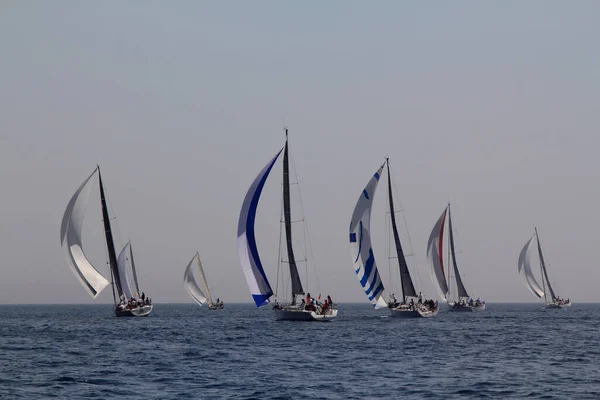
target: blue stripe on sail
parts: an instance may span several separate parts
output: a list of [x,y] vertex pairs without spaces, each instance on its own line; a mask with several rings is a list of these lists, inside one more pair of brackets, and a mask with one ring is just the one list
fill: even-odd
[[356,242],[356,233],[350,233],[350,238],[349,238],[351,243]]
[[369,295],[369,300],[373,300],[375,298],[384,290],[383,284],[380,280],[379,283],[379,284],[376,289],[370,297]]
[[263,294],[265,295],[259,294],[254,294],[252,295],[253,299],[254,300],[257,307],[260,307],[265,305],[269,303],[269,299],[272,294],[272,293],[268,294]]
[[374,176],[375,177],[378,182],[380,178],[380,175],[377,171]]
[[374,255],[371,247],[369,250],[369,256],[366,261],[364,268],[364,273],[363,277],[360,282],[361,286],[364,287],[366,285],[370,275],[371,275],[375,262]]
[[369,199],[369,196],[367,191],[366,190],[365,188],[363,191],[363,194],[366,199]]
[[360,228],[359,235],[359,246],[357,256],[355,260],[355,264],[356,263],[361,255],[362,244],[363,234],[363,230],[362,219],[359,223],[359,230]]

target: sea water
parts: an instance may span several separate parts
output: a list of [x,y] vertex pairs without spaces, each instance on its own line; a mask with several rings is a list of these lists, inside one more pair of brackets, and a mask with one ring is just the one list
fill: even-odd
[[152,314],[145,318],[115,318],[111,305],[44,305],[0,306],[0,398],[13,399],[61,398],[68,399],[426,399],[481,398],[506,399],[600,399],[600,306],[592,304],[574,304],[570,309],[546,310],[539,304],[491,304],[481,313],[449,312],[443,307],[436,318],[391,319],[387,310],[375,310],[367,304],[340,304],[338,318],[330,323],[276,321],[270,308],[258,309],[249,304],[227,304],[223,310],[212,311],[194,304],[156,304]]

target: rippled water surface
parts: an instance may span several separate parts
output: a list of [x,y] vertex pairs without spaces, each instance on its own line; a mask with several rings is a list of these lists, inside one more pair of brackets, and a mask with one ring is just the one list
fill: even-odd
[[600,306],[590,304],[576,304],[568,310],[543,310],[539,304],[489,304],[483,313],[452,313],[442,310],[436,318],[407,320],[390,319],[386,310],[375,311],[367,304],[340,305],[340,317],[331,323],[275,322],[272,311],[243,304],[227,304],[224,310],[213,311],[190,304],[157,305],[148,318],[115,318],[109,305],[0,306],[0,398],[188,399],[435,399],[468,398],[589,399],[600,398]]

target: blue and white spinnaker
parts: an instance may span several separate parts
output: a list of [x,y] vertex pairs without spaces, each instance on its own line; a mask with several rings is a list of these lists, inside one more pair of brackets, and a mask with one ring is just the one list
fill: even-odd
[[387,306],[383,296],[384,287],[378,272],[371,244],[370,231],[370,219],[373,200],[381,173],[385,164],[384,163],[370,180],[357,201],[350,224],[349,235],[351,254],[355,272],[360,283],[371,303],[376,309]]
[[276,155],[262,170],[255,179],[247,192],[243,202],[239,217],[237,234],[238,238],[238,252],[241,265],[253,298],[257,307],[268,304],[270,297],[274,294],[265,273],[260,260],[256,243],[254,228],[257,208],[261,193],[267,178],[282,149]]

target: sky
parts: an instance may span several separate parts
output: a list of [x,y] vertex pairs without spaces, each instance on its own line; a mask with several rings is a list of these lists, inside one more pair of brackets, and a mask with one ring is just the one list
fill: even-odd
[[[471,295],[491,302],[536,301],[524,286],[517,271],[518,253],[537,227],[556,292],[577,302],[600,302],[597,248],[600,240],[599,186],[600,56],[598,49],[600,3],[593,1],[505,1],[411,2],[381,1],[280,2],[134,1],[129,2],[27,1],[8,0],[0,4],[0,303],[111,303],[109,288],[93,301],[69,270],[59,236],[60,222],[70,197],[98,163],[101,167],[119,247],[131,238],[141,286],[156,302],[192,302],[183,285],[183,269],[198,250],[211,288],[225,302],[252,302],[238,259],[236,230],[241,202],[254,177],[284,144],[283,124],[289,126],[290,146],[301,195],[305,220],[319,287],[309,287],[342,302],[368,302],[352,268],[347,229],[354,205],[366,183],[388,155],[399,205],[408,224],[401,226],[404,246],[412,245],[408,259],[418,290],[435,297],[425,250],[429,233],[447,203],[451,202],[462,278]],[[279,246],[281,159],[274,167],[259,204],[256,231],[258,246],[267,274],[275,287]],[[106,255],[96,183],[90,197],[83,229],[84,248],[92,263],[107,276]],[[385,283],[389,288],[385,186],[380,184],[373,209],[372,228],[375,256]]]

